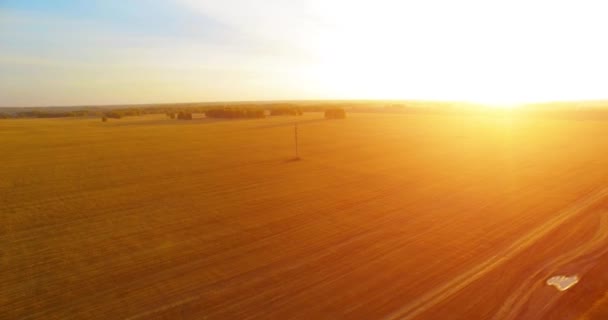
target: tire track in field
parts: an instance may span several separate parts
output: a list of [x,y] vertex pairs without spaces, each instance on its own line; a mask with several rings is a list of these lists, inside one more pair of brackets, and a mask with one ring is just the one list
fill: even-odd
[[438,303],[450,297],[491,271],[505,263],[528,248],[572,217],[583,212],[601,200],[608,196],[608,187],[594,192],[576,202],[570,206],[560,211],[551,219],[544,224],[532,230],[514,242],[508,247],[500,253],[494,255],[485,261],[473,267],[467,271],[455,277],[451,280],[422,295],[417,299],[388,315],[385,319],[387,320],[400,319],[405,320],[414,318],[431,308]]
[[148,318],[153,315],[164,312],[171,309],[176,308],[180,306],[191,302],[200,299],[200,296],[195,295],[177,301],[172,303],[168,303],[163,305],[137,314],[129,317],[124,320],[134,320],[144,318]]
[[[537,290],[546,286],[544,279],[550,276],[559,273],[560,269],[574,262],[582,267],[577,268],[579,277],[589,266],[589,264],[608,251],[608,246],[605,246],[608,235],[608,213],[604,212],[600,216],[600,222],[596,233],[592,239],[582,245],[554,258],[545,264],[525,280],[521,284],[515,291],[511,293],[502,306],[497,312],[492,319],[496,320],[503,319],[518,319],[524,308],[530,301],[531,298]],[[547,302],[542,306],[535,306],[534,310],[547,309],[552,303],[553,299],[544,302]],[[565,274],[570,277],[573,274]],[[560,292],[556,292],[557,297]],[[575,260],[580,257],[579,261]]]

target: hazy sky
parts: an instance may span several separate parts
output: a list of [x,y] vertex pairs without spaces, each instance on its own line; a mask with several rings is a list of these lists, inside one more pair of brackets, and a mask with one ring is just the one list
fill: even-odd
[[606,1],[480,0],[424,0],[414,1],[380,0],[132,0],[68,1],[0,0],[0,105],[66,105],[224,100],[360,98],[464,100],[486,102],[511,102],[532,100],[608,99],[608,22]]

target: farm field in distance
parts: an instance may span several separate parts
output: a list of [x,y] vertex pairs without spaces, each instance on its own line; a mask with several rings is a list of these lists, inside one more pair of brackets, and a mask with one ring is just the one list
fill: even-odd
[[[608,158],[608,122],[499,116],[351,113],[343,120],[325,120],[322,113],[306,112],[302,117],[281,116],[250,120],[195,119],[191,121],[170,120],[164,115],[148,115],[101,122],[99,118],[9,119],[0,121],[0,319],[552,319],[606,319],[608,315]],[[577,275],[580,281],[566,292],[544,284],[553,275]],[[300,160],[294,160],[294,122],[298,122]]]

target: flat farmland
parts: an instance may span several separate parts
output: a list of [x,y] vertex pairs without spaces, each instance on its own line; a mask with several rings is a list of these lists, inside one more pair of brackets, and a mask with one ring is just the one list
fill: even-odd
[[[346,120],[324,120],[321,113],[306,113],[300,117],[274,117],[256,120],[172,120],[160,115],[126,118],[103,123],[97,119],[0,119],[0,319],[564,319],[605,319],[608,313],[608,235],[608,124],[603,121],[575,121],[517,117],[366,114],[351,113]],[[544,283],[552,275],[578,275],[579,283],[563,293]],[[294,126],[298,122],[300,161],[294,160]]]

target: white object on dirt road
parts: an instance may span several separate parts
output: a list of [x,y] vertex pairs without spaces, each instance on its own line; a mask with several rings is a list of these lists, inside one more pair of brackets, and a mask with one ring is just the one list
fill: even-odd
[[579,281],[579,277],[577,275],[571,276],[565,276],[561,275],[563,276],[555,276],[550,278],[546,281],[547,285],[551,285],[555,287],[557,290],[561,291],[565,291],[575,285]]

